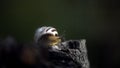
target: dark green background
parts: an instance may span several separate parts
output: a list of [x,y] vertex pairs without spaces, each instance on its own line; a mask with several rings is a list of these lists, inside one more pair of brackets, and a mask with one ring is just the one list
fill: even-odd
[[1,14],[0,17],[0,37],[6,37],[7,35],[11,35],[18,39],[16,40],[28,42],[33,40],[34,33],[37,28],[45,25],[46,26],[51,26],[56,27],[60,34],[65,36],[67,40],[72,39],[83,39],[83,38],[87,40],[87,44],[89,57],[91,64],[91,68],[102,68],[105,66],[111,67],[112,66],[108,66],[112,64],[113,66],[117,64],[118,65],[120,58],[119,59],[120,55],[118,53],[120,50],[119,41],[120,43],[120,12],[119,1],[117,0],[1,0],[0,3]]

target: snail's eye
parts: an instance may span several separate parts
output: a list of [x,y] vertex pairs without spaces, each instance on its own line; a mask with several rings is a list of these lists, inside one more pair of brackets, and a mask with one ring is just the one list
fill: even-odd
[[58,34],[55,34],[55,36],[58,36]]

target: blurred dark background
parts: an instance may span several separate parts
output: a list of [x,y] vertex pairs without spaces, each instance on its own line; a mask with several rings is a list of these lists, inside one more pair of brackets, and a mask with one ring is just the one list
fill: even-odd
[[3,38],[9,35],[11,35],[16,38],[17,38],[18,41],[26,41],[24,42],[32,41],[33,39],[34,33],[37,28],[43,26],[43,25],[56,27],[60,34],[65,36],[67,40],[72,39],[83,39],[83,38],[87,40],[87,44],[89,60],[90,60],[91,68],[119,68],[120,62],[120,5],[119,0],[1,0],[0,3],[0,12],[1,10],[0,17],[0,37]]

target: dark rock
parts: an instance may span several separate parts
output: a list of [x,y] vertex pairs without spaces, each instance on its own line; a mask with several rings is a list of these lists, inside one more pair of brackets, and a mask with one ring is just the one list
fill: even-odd
[[43,47],[40,47],[39,45],[31,43],[29,44],[20,44],[12,37],[8,37],[5,39],[1,39],[0,42],[0,68],[23,68],[21,67],[30,68],[89,68],[89,63],[87,53],[87,51],[85,43],[87,41],[83,40],[71,40],[65,41],[61,43],[58,46],[62,49],[60,50],[51,50],[47,48]]
[[51,51],[49,57],[50,55],[51,61],[52,63],[53,61],[53,65],[54,63],[56,67],[65,68],[89,68],[89,63],[88,59],[86,46],[85,43],[87,41],[83,40],[69,40],[71,41],[66,41],[60,44],[59,47],[61,47],[61,50],[59,51]]

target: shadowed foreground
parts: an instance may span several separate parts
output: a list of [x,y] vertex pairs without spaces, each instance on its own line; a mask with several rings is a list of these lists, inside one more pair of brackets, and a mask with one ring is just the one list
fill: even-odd
[[51,50],[47,48],[42,48],[36,44],[34,43],[20,43],[16,41],[13,37],[8,37],[4,39],[0,39],[0,68],[19,68],[23,67],[28,68],[89,68],[89,63],[87,53],[86,44],[85,46],[86,41],[84,40],[71,40],[63,42],[59,45],[57,45],[61,47],[61,50]]

